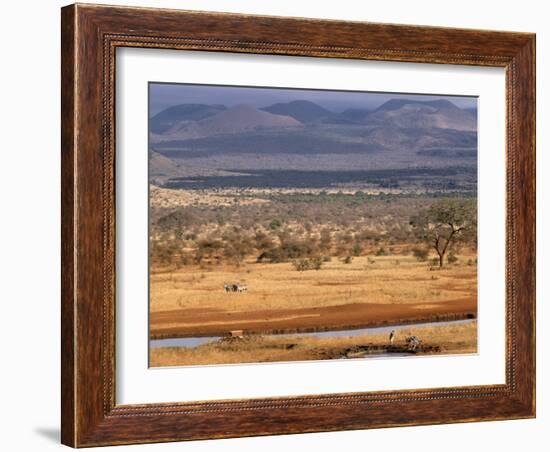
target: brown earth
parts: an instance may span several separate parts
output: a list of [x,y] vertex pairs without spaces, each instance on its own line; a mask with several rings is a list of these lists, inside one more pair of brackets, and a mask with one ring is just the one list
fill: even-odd
[[223,336],[234,330],[242,330],[246,334],[270,334],[351,329],[385,325],[476,318],[477,302],[476,297],[466,297],[439,302],[431,300],[427,302],[400,304],[366,303],[356,303],[333,306],[285,309],[254,310],[246,312],[232,312],[214,309],[196,309],[153,311],[150,316],[150,334],[153,339],[174,337],[199,336]]

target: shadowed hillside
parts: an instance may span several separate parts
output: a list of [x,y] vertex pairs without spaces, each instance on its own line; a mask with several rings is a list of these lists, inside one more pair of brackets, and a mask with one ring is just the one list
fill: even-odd
[[[157,154],[152,165],[155,170],[161,165],[160,174],[152,173],[155,182],[161,185],[180,186],[181,178],[189,176],[217,175],[219,171],[236,170],[244,173],[261,170],[289,170],[312,171],[312,161],[318,170],[373,170],[419,168],[469,168],[475,170],[477,158],[477,122],[475,109],[462,110],[448,100],[424,101],[416,99],[391,99],[375,109],[348,108],[339,113],[331,111],[313,102],[304,100],[276,103],[260,109],[247,105],[238,105],[230,108],[217,104],[183,104],[168,108],[151,118],[151,146],[153,151],[167,158],[160,163]],[[247,183],[241,177],[238,182]]]

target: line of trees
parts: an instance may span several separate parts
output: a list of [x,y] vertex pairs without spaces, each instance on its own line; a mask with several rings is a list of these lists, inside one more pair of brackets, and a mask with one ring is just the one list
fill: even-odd
[[241,226],[219,225],[209,228],[203,233],[198,229],[181,227],[181,220],[192,221],[193,215],[177,216],[172,214],[163,218],[161,233],[157,230],[151,242],[151,257],[153,262],[164,264],[193,264],[206,265],[224,262],[239,266],[247,257],[254,256],[258,262],[293,262],[297,270],[319,269],[323,260],[335,256],[344,259],[371,253],[378,255],[386,254],[385,246],[392,253],[392,244],[411,243],[413,255],[420,261],[427,261],[430,251],[436,254],[439,267],[455,259],[456,250],[462,245],[475,246],[477,238],[477,217],[476,200],[472,198],[460,199],[438,199],[408,218],[409,222],[394,223],[391,228],[382,232],[353,225],[346,228],[329,225],[316,229],[308,222],[290,227],[283,221],[277,218],[267,223],[267,227],[259,227],[251,231]]

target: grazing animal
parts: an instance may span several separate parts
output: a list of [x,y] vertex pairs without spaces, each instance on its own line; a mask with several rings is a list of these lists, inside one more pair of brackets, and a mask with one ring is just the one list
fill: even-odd
[[389,341],[391,345],[393,345],[395,337],[395,330],[392,330],[390,333],[389,337]]
[[415,351],[422,341],[417,337],[415,336],[409,336],[406,338],[406,342],[408,345],[409,350]]
[[239,283],[234,283],[236,284],[224,284],[224,288],[225,292],[244,292],[248,290],[247,286]]
[[246,285],[237,284],[237,291],[240,292],[246,292],[248,289]]
[[224,284],[224,290],[227,292],[236,292],[237,290],[237,284]]

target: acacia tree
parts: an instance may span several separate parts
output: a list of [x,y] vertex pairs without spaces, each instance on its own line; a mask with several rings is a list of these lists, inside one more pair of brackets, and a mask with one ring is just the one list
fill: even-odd
[[410,223],[415,233],[418,238],[426,241],[431,248],[435,250],[439,258],[439,268],[443,267],[445,256],[454,243],[461,239],[466,240],[470,239],[475,241],[477,224],[477,212],[475,200],[471,199],[462,200],[452,199],[446,199],[434,203],[428,208],[420,212],[416,215],[412,217]]

